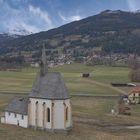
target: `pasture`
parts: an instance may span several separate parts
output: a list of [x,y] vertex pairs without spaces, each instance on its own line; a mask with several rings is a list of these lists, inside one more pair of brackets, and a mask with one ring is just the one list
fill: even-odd
[[[53,72],[60,72],[62,75],[65,81],[67,87],[70,93],[71,94],[80,93],[84,93],[84,94],[88,93],[96,95],[117,95],[122,93],[128,90],[128,88],[119,88],[121,89],[111,87],[109,82],[129,82],[129,69],[125,67],[117,67],[101,66],[97,66],[93,67],[80,64],[72,64],[70,65],[66,65],[53,68],[48,71]],[[17,93],[27,92],[27,93],[31,91],[32,83],[35,78],[36,74],[38,70],[36,69],[26,68],[21,71],[23,72],[18,72],[0,71],[0,91],[14,92]],[[90,78],[82,78],[81,75],[84,72],[88,72],[91,74]]]
[[[67,134],[63,133],[50,133],[45,131],[30,129],[31,128],[26,129],[15,126],[3,124],[0,124],[0,140],[47,140],[66,140],[64,139],[71,140],[123,140],[136,140],[140,138],[140,136],[139,129],[134,130],[120,129],[111,129],[107,127],[109,126],[126,125],[131,125],[140,124],[140,113],[136,116],[134,116],[137,111],[139,111],[140,112],[140,105],[137,106],[137,109],[132,112],[132,116],[120,116],[114,117],[110,115],[110,112],[111,108],[115,107],[118,100],[114,99],[106,98],[83,97],[74,97],[72,98],[73,118],[73,127],[72,131]],[[6,95],[2,95],[0,101],[0,111],[6,105],[12,96],[8,97]]]
[[[118,95],[128,91],[131,88],[118,88],[110,86],[110,82],[129,82],[129,69],[125,67],[94,66],[96,67],[87,66],[80,64],[74,64],[70,65],[66,65],[57,67],[48,70],[51,72],[61,72],[69,92],[73,95],[78,93],[95,95],[99,95],[99,97],[78,97],[72,96],[71,102],[72,100],[73,122],[73,128],[71,132],[67,134],[54,134],[44,131],[29,129],[25,129],[10,125],[0,124],[0,140],[46,140],[44,139],[51,140],[66,140],[64,139],[71,140],[106,140],[104,139],[111,140],[131,140],[140,139],[139,129],[135,130],[115,129],[111,129],[107,126],[113,126],[117,127],[117,125],[136,125],[140,124],[140,105],[132,106],[131,113],[133,114],[130,116],[115,116],[115,117],[111,115],[111,109],[117,109],[117,105],[118,99],[116,98],[103,98],[102,95]],[[20,72],[16,72],[0,71],[0,92],[4,94],[0,94],[0,111],[2,112],[4,108],[7,104],[11,98],[13,98],[14,94],[19,95],[24,95],[24,93],[28,93],[31,91],[32,83],[35,78],[36,74],[38,71],[37,69],[25,68]],[[90,78],[82,78],[81,75],[82,72],[88,72],[91,74]]]

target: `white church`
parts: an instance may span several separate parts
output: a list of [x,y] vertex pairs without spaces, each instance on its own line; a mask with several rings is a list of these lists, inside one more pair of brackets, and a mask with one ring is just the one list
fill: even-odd
[[36,129],[51,130],[49,131],[70,130],[72,127],[72,117],[71,106],[70,97],[64,82],[60,74],[61,73],[50,73],[48,72],[48,68],[46,60],[46,56],[45,49],[43,49],[42,54],[42,60],[40,66],[40,70],[33,84],[31,92],[27,98],[21,97],[14,97],[6,107],[4,111],[4,115],[1,118],[1,123],[11,124],[23,127],[25,128],[32,127]]

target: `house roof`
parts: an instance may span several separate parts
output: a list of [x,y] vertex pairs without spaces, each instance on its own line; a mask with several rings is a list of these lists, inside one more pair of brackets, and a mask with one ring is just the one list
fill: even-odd
[[66,87],[64,82],[62,78],[60,73],[48,73],[42,76],[39,72],[37,76],[37,77],[33,84],[31,94],[30,92],[29,97],[38,98],[42,98],[55,100],[59,100],[66,99],[70,98]]
[[128,95],[136,93],[140,93],[140,88],[139,87],[135,87],[133,88],[129,91]]
[[18,97],[14,97],[7,106],[6,105],[5,111],[11,112],[19,114],[27,115],[28,105],[28,98]]

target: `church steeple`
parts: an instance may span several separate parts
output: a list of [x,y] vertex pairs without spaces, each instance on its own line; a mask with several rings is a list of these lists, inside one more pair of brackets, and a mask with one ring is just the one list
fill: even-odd
[[47,64],[46,53],[44,45],[42,51],[42,56],[40,68],[40,75],[42,76],[46,75],[48,71],[48,65]]

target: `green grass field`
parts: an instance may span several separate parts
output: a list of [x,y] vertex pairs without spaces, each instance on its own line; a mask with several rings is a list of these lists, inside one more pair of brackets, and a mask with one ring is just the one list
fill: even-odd
[[[115,89],[110,86],[110,82],[129,82],[129,69],[125,67],[119,67],[99,66],[95,66],[95,67],[83,65],[84,64],[70,64],[72,65],[67,65],[56,67],[52,69],[48,70],[51,72],[60,72],[62,75],[64,79],[68,89],[70,93],[85,93],[83,94],[89,93],[99,95],[105,95],[103,94],[110,95],[116,95],[121,93],[120,91]],[[30,92],[31,91],[32,83],[35,78],[36,74],[38,70],[29,68],[27,69],[23,69],[22,72],[14,72],[0,71],[0,91],[26,92]],[[80,74],[84,72],[88,72],[91,74],[90,78],[82,78]],[[127,91],[129,89],[127,88],[122,88],[121,90]]]
[[[136,108],[132,112],[132,116],[120,116],[114,117],[110,115],[110,112],[111,108],[115,107],[118,100],[114,99],[103,98],[83,97],[73,97],[72,99],[73,121],[73,127],[72,132],[71,132],[67,135],[63,133],[51,133],[44,131],[31,129],[31,128],[26,129],[15,126],[3,124],[0,124],[0,140],[53,140],[84,140],[127,140],[135,140],[140,139],[140,135],[139,130],[112,130],[102,127],[99,126],[106,123],[109,124],[133,124],[139,124],[140,120],[140,113],[136,115],[135,113],[140,111],[140,105],[132,108]],[[0,99],[0,111],[5,106],[12,97],[12,96],[9,97],[5,95],[2,95]],[[99,121],[99,124],[95,123]]]
[[[37,130],[37,131],[30,129],[25,129],[10,125],[0,124],[0,140],[46,140],[44,139],[53,140],[66,140],[64,139],[71,140],[102,140],[106,139],[111,140],[123,140],[140,139],[140,135],[138,130],[129,131],[127,130],[111,130],[103,128],[99,126],[95,123],[91,123],[89,120],[95,121],[99,121],[100,124],[108,123],[109,124],[140,124],[140,105],[134,106],[133,105],[131,110],[132,116],[121,116],[115,117],[110,114],[112,108],[117,109],[117,99],[110,98],[80,97],[72,97],[71,102],[72,100],[73,124],[73,128],[71,133],[67,135],[65,134],[54,134],[47,132]],[[123,91],[127,91],[131,88],[115,88],[110,86],[110,82],[129,82],[129,69],[124,67],[117,67],[97,66],[93,67],[80,64],[74,64],[70,65],[66,65],[57,67],[49,70],[51,72],[61,72],[66,84],[70,94],[82,93],[87,94],[87,93],[99,95],[118,95]],[[0,95],[0,111],[2,112],[4,108],[10,100],[14,96],[12,93],[16,92],[18,96],[23,94],[20,92],[31,92],[32,83],[35,78],[36,74],[38,70],[29,68],[30,69],[23,69],[22,72],[14,72],[0,71],[0,91],[13,92],[10,94]],[[81,75],[82,72],[91,72],[91,78],[82,78]],[[78,120],[84,120],[81,122]]]

